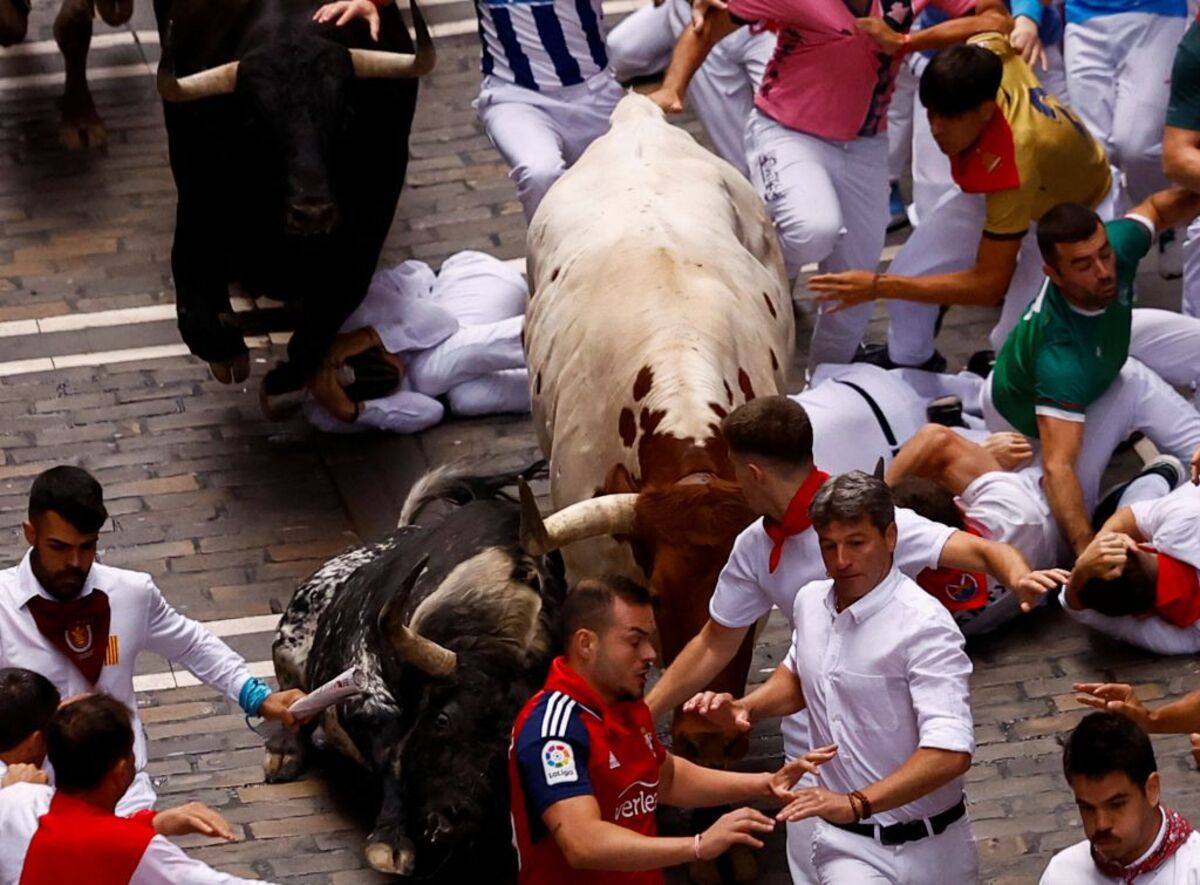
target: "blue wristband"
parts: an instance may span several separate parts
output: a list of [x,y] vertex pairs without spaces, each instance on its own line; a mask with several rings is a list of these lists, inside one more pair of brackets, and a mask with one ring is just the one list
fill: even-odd
[[257,716],[264,700],[272,693],[269,687],[259,679],[251,677],[244,684],[239,695],[239,704],[247,716]]

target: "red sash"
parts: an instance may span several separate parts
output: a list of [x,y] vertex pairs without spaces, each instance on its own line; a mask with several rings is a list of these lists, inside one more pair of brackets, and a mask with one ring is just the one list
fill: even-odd
[[19,885],[55,885],[85,881],[91,885],[128,885],[155,833],[153,826],[154,812],[143,812],[128,818],[122,818],[79,799],[57,791],[52,799],[48,812],[39,819],[39,825],[29,845]]
[[1113,861],[1104,860],[1092,847],[1092,858],[1100,872],[1106,876],[1118,879],[1125,885],[1132,885],[1139,876],[1152,872],[1173,855],[1185,844],[1193,831],[1189,822],[1181,815],[1172,809],[1163,808],[1167,829],[1162,841],[1154,852],[1142,862],[1127,867]]
[[1195,567],[1161,552],[1157,554],[1158,567],[1155,612],[1169,623],[1181,628],[1190,627],[1200,619],[1200,574]]
[[79,599],[63,602],[37,596],[29,600],[27,604],[39,631],[51,644],[68,658],[91,684],[95,684],[103,667],[107,651],[111,614],[108,596],[102,590],[94,589],[91,593]]
[[789,537],[799,534],[811,527],[808,511],[813,497],[825,481],[829,478],[828,474],[814,467],[795,494],[789,504],[782,520],[778,521],[768,518],[764,518],[764,528],[773,543],[769,559],[769,572],[773,574],[779,565],[784,544]]
[[[949,567],[926,568],[916,576],[916,583],[941,602],[952,613],[977,610],[986,606],[989,597],[987,576],[981,572],[969,572]],[[980,536],[978,532],[968,525],[964,530],[969,534]]]

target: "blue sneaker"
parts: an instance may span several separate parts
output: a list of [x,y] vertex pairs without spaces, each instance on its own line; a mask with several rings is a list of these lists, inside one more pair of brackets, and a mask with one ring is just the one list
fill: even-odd
[[892,181],[890,185],[889,208],[890,218],[887,228],[888,233],[907,227],[910,223],[905,203],[901,194],[898,181]]

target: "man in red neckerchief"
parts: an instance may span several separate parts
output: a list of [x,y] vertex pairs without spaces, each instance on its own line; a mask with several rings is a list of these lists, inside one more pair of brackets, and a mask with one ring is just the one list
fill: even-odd
[[[1071,563],[1041,485],[1041,469],[1025,466],[1033,457],[1032,445],[1022,434],[1004,432],[993,434],[979,445],[943,425],[931,424],[921,429],[903,446],[885,474],[897,507],[907,507],[930,519],[1014,547],[1031,563],[1065,583],[1070,575],[1055,566]],[[946,568],[923,571],[914,577],[917,583],[945,604],[966,637],[987,633],[1041,604],[1047,597],[1018,588],[1016,592],[982,573]]]
[[101,486],[89,473],[71,465],[47,469],[33,481],[24,533],[30,548],[17,566],[0,571],[0,667],[21,666],[47,677],[64,698],[101,690],[124,702],[133,717],[138,775],[118,809],[121,815],[152,807],[156,798],[145,768],[147,756],[133,685],[135,659],[142,650],[150,651],[183,668],[236,703],[248,715],[274,719],[290,727],[295,721],[287,709],[303,692],[275,692],[248,672],[245,660],[200,623],[184,617],[169,605],[148,574],[110,567],[95,561],[100,531],[107,519]]
[[1145,732],[1132,720],[1114,713],[1101,712],[1087,715],[1072,732],[1064,746],[1063,763],[1065,777],[1072,788],[1087,838],[1055,855],[1042,876],[1041,885],[1165,885],[1194,881],[1200,870],[1200,838],[1180,813],[1160,805],[1161,783],[1151,742]]
[[651,641],[655,628],[649,591],[625,577],[609,576],[581,581],[569,594],[562,610],[566,655],[555,659],[543,690],[528,702],[515,721],[509,757],[509,779],[521,885],[556,885],[560,883],[650,885],[663,882],[662,867],[717,858],[734,844],[762,847],[761,836],[773,829],[773,820],[752,808],[740,808],[721,817],[711,828],[695,836],[658,837],[655,816],[659,802],[692,808],[750,801],[790,801],[790,787],[804,771],[812,772],[836,752],[832,746],[813,752],[774,773],[738,773],[707,769],[669,754],[657,740],[653,719],[641,696],[656,652]]
[[[737,408],[723,421],[722,430],[740,486],[750,507],[764,516],[739,534],[709,603],[709,618],[699,633],[687,644],[649,694],[646,701],[655,717],[663,716],[708,686],[735,655],[748,631],[775,606],[791,621],[795,596],[801,586],[827,577],[817,538],[806,516],[811,499],[826,477],[813,462],[813,431],[804,407],[785,396],[759,397]],[[950,567],[992,576],[1002,584],[1033,599],[1058,586],[1062,579],[1054,573],[1032,571],[1022,554],[1014,548],[932,522],[902,507],[895,514],[898,536],[894,555],[898,570],[911,578],[929,568]],[[816,882],[811,860],[811,820],[788,824],[789,866],[795,883]],[[805,711],[782,720],[785,758],[801,757],[810,747]]]
[[171,812],[142,811],[128,817],[118,817],[113,811],[132,783],[137,773],[131,715],[123,703],[102,693],[68,702],[55,714],[46,730],[46,744],[58,784],[25,854],[19,885],[55,885],[75,881],[98,885],[162,885],[181,882],[190,885],[234,885],[249,881],[218,872],[191,858],[163,836],[197,833],[233,841],[232,828],[218,813],[196,803]]

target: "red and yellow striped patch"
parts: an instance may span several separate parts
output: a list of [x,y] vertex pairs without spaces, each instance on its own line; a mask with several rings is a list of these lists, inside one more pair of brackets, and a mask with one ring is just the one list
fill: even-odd
[[114,666],[118,664],[120,659],[119,641],[119,637],[115,635],[109,635],[105,657],[104,666]]

